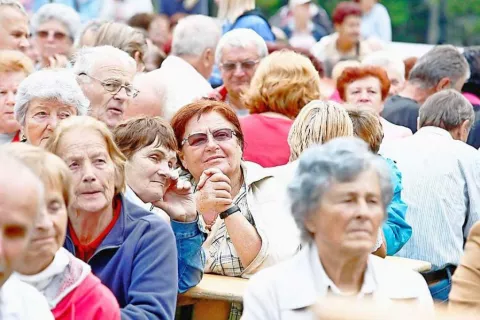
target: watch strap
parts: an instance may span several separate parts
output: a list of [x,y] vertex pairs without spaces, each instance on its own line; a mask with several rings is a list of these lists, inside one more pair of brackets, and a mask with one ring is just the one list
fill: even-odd
[[240,209],[237,205],[235,205],[230,208],[220,213],[220,215],[219,215],[221,219],[224,219],[233,214],[241,210]]

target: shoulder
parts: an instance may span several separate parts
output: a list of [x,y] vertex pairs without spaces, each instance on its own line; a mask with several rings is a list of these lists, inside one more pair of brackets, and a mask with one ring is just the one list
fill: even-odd
[[386,7],[382,4],[380,3],[376,3],[373,8],[374,13],[376,14],[380,14],[382,15],[387,14],[388,16],[388,11]]

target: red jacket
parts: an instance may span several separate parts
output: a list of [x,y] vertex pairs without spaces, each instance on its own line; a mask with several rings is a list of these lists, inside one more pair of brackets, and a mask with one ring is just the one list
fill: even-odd
[[107,287],[103,285],[97,277],[90,273],[81,284],[66,296],[52,311],[53,314],[56,320],[71,320],[78,319],[101,320],[120,320],[120,311],[118,303],[114,295]]

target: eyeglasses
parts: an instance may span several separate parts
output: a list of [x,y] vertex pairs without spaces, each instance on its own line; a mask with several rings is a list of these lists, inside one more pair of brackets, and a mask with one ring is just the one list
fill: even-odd
[[53,38],[60,41],[65,39],[67,36],[66,34],[61,32],[50,30],[42,30],[36,32],[37,37],[45,39],[46,38],[51,34],[53,34]]
[[115,80],[103,81],[93,77],[85,73],[80,73],[79,76],[80,76],[84,75],[101,83],[101,84],[105,90],[109,92],[113,95],[115,95],[123,88],[125,88],[125,91],[128,97],[132,97],[134,98],[138,95],[139,91],[131,85],[125,85],[120,82],[121,81]]
[[221,64],[221,66],[224,70],[229,72],[232,71],[236,70],[238,65],[242,70],[247,70],[245,71],[251,70],[258,64],[260,60],[245,60],[247,61],[237,62],[228,62]]
[[[187,141],[190,146],[200,146],[208,143],[209,139],[207,133],[195,133],[190,135],[182,140],[181,145],[182,147]],[[236,136],[237,134],[234,130],[227,128],[221,129],[214,130],[211,134],[215,141],[220,142],[230,140],[232,136]]]

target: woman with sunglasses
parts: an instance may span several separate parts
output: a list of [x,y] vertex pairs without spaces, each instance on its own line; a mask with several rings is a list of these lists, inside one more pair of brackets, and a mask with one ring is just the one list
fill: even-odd
[[208,234],[203,246],[206,251],[206,261],[205,272],[235,277],[248,278],[262,268],[272,265],[293,255],[300,245],[299,235],[289,211],[278,199],[280,185],[269,171],[254,163],[242,161],[244,138],[237,115],[228,105],[222,102],[207,100],[201,100],[182,107],[174,116],[171,122],[178,144],[180,161],[195,187],[195,200],[200,217],[199,222],[201,230]]
[[41,7],[33,16],[31,22],[32,29],[33,43],[38,51],[40,56],[39,68],[50,67],[66,67],[69,63],[69,59],[74,50],[74,41],[78,32],[81,27],[81,19],[78,13],[72,8],[66,5],[57,3],[49,3]]

